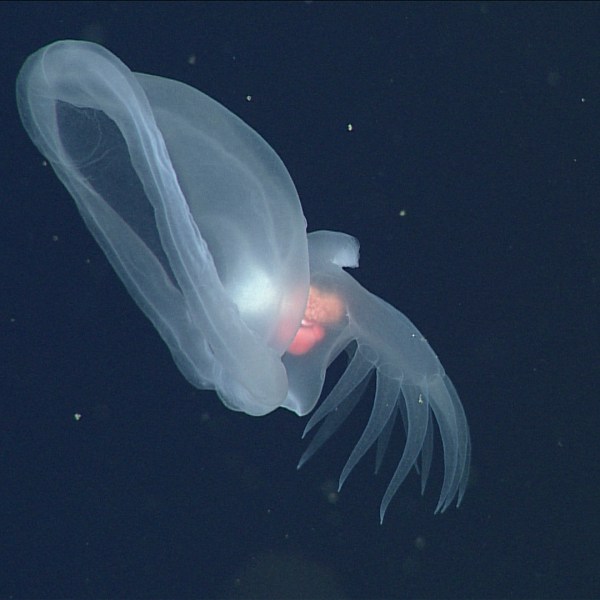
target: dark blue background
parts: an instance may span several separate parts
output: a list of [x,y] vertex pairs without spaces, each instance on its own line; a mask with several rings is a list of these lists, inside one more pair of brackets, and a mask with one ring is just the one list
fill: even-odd
[[[0,67],[2,173],[0,236],[0,598],[299,597],[547,598],[600,597],[599,371],[600,7],[597,3],[207,3],[20,3],[0,4],[2,59]],[[93,39],[107,46],[132,69],[185,81],[220,101],[256,129],[282,157],[297,186],[310,230],[325,228],[354,233],[361,241],[361,268],[354,273],[361,283],[405,312],[426,335],[459,389],[471,426],[473,442],[472,483],[461,509],[433,516],[440,482],[436,473],[422,498],[414,474],[402,487],[380,527],[377,508],[394,464],[373,477],[371,455],[356,468],[334,505],[327,496],[368,413],[368,402],[350,425],[298,473],[294,468],[305,444],[300,438],[305,421],[283,410],[261,419],[226,411],[213,393],[196,391],[181,377],[156,332],[130,299],[83,224],[70,197],[36,151],[20,125],[14,101],[14,80],[25,58],[41,46],[61,38]]]

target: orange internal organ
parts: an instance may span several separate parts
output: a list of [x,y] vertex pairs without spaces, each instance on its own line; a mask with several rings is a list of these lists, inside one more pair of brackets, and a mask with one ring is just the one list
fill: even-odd
[[325,337],[326,331],[325,326],[334,324],[340,321],[345,313],[345,304],[337,294],[320,290],[314,286],[310,286],[309,295],[303,319],[294,339],[286,351],[294,355],[304,355],[313,348]]

